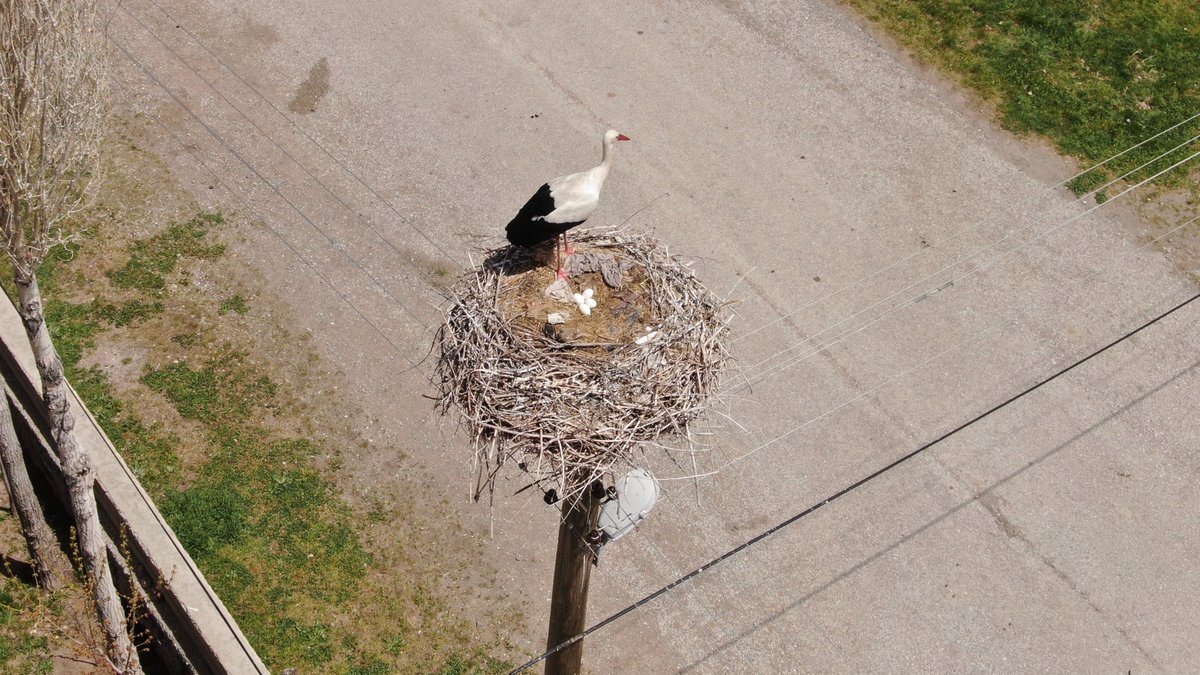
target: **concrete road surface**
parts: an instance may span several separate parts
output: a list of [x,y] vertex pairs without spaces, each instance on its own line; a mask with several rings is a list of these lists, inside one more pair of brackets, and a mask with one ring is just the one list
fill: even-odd
[[[711,449],[692,458],[649,451],[643,463],[664,479],[664,497],[639,532],[609,546],[593,579],[589,616],[595,621],[1001,401],[1193,293],[1196,285],[1140,231],[1127,206],[1141,191],[1093,209],[1056,185],[1076,170],[1053,153],[998,131],[969,100],[879,42],[843,6],[817,0],[662,2],[471,2],[128,0],[113,5],[112,37],[123,75],[122,104],[153,121],[167,163],[204,203],[262,218],[238,254],[285,300],[324,358],[355,382],[345,401],[370,421],[367,436],[402,447],[409,459],[346,448],[346,468],[366,489],[396,491],[416,476],[482,539],[508,593],[525,599],[531,626],[513,641],[532,654],[542,647],[557,516],[513,474],[499,487],[494,513],[467,501],[471,472],[465,434],[429,411],[428,361],[417,367],[440,317],[437,286],[501,240],[503,225],[540,183],[598,162],[600,135],[610,126],[627,134],[593,223],[629,225],[662,238],[716,293],[738,299],[732,345],[741,371],[725,377],[725,402],[711,418]],[[584,659],[590,672],[1127,672],[1200,670],[1200,452],[1200,416],[1195,415],[1199,302],[589,638]]]

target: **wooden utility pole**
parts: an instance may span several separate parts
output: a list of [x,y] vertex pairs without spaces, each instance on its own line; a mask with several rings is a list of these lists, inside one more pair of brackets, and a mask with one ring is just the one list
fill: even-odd
[[[581,633],[585,628],[588,587],[594,554],[586,539],[596,526],[601,503],[588,485],[577,498],[564,500],[557,547],[547,644],[547,649],[552,649]],[[546,658],[545,675],[577,675],[581,670],[583,644],[581,640]]]

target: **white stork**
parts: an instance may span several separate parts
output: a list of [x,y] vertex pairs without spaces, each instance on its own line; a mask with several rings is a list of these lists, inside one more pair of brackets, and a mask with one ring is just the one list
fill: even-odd
[[[561,237],[563,251],[567,257],[575,253],[566,242],[566,231],[584,222],[596,209],[602,187],[610,171],[613,159],[612,146],[617,141],[629,141],[629,137],[614,130],[604,133],[602,162],[589,170],[553,179],[539,188],[506,227],[507,238],[512,244],[525,247],[531,247],[554,238]],[[556,265],[559,278],[565,278],[559,257],[559,248],[556,241]]]

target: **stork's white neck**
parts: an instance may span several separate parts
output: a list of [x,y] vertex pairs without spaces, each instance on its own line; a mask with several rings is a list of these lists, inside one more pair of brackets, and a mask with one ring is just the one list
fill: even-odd
[[614,141],[606,137],[602,143],[602,162],[592,170],[593,175],[598,181],[603,182],[607,177],[611,169],[613,158],[613,149]]
[[611,166],[612,158],[613,154],[612,149],[615,143],[615,140],[605,137],[602,141],[602,145],[603,149],[602,154],[602,164],[609,166]]

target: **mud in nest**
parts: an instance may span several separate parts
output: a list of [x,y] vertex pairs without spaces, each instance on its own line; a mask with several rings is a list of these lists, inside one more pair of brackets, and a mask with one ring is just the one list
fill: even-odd
[[[689,424],[702,414],[728,356],[726,309],[661,242],[642,236],[584,233],[571,237],[577,254],[567,262],[569,288],[553,287],[558,299],[546,293],[555,281],[552,246],[538,252],[508,246],[492,252],[483,264],[465,273],[451,290],[445,319],[435,339],[439,357],[433,380],[440,389],[440,411],[456,408],[472,435],[478,471],[476,498],[493,486],[499,468],[512,461],[544,489],[554,487],[560,496],[571,496],[595,480],[630,466],[643,443],[659,445],[664,437],[686,437]],[[572,296],[591,288],[596,307],[586,317]]]

